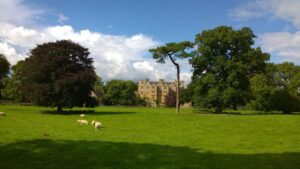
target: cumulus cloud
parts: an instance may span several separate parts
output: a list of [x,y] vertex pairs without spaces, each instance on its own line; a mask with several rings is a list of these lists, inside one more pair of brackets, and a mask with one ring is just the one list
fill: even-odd
[[235,19],[239,20],[243,20],[260,17],[267,16],[274,16],[287,21],[292,22],[294,26],[300,28],[300,17],[299,13],[300,5],[300,1],[298,0],[252,0],[254,1],[249,1],[229,11],[229,16],[233,17]]
[[[2,24],[0,26],[0,53],[4,53],[12,64],[15,64],[17,61],[25,58],[30,49],[41,43],[65,39],[69,39],[90,49],[91,56],[94,60],[94,65],[98,74],[105,80],[114,79],[123,79],[138,80],[148,78],[152,80],[163,78],[170,81],[175,79],[175,69],[171,62],[168,62],[164,65],[156,63],[153,59],[146,57],[150,53],[147,53],[148,49],[155,47],[160,44],[151,38],[142,34],[138,34],[131,36],[120,36],[104,34],[97,32],[93,32],[87,29],[85,30],[75,31],[72,27],[67,25],[61,26],[50,26],[39,30],[30,28],[26,28],[22,26],[15,26],[11,24]],[[183,70],[187,70],[182,73],[182,79],[189,82],[190,78],[189,65],[187,61],[180,61]]]
[[39,14],[40,15],[45,11],[40,8],[36,8],[33,6],[31,6],[26,4],[25,5],[23,0],[0,0],[0,21],[2,22],[6,22],[19,25],[32,23],[39,18]]
[[282,57],[280,61],[291,61],[295,62],[299,64],[300,58],[300,47],[299,49],[300,43],[300,31],[294,33],[284,32],[268,33],[264,34],[259,38],[259,42],[263,49],[267,51],[267,52],[274,53]]

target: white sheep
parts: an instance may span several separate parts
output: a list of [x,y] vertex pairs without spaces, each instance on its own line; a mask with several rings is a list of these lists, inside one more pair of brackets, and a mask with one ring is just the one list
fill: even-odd
[[95,122],[94,126],[95,124],[95,129],[100,129],[102,126],[103,125],[99,122]]
[[76,121],[82,125],[88,125],[88,121],[87,120],[83,120],[80,119]]
[[81,125],[88,125],[88,121],[86,120],[81,120]]
[[80,117],[83,118],[85,117],[85,114],[80,114]]
[[0,112],[0,116],[6,116],[6,113],[4,112]]
[[99,129],[103,126],[102,125],[101,123],[94,120],[93,120],[91,124],[95,126],[95,129]]

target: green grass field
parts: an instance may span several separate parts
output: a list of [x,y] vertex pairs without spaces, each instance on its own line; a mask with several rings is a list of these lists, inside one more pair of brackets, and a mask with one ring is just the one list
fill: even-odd
[[92,126],[81,126],[75,122],[80,116],[74,113],[70,115],[42,114],[49,109],[38,107],[1,105],[0,111],[8,113],[6,117],[0,117],[0,169],[71,169],[75,168],[82,169],[149,169],[155,168],[164,169],[174,168],[219,169],[300,169],[300,115],[230,115],[196,114],[190,109],[183,110],[177,116],[174,109],[160,108],[133,108],[111,107],[97,107],[94,113],[87,115],[86,119],[90,121],[95,119],[102,122],[105,127],[96,132]]

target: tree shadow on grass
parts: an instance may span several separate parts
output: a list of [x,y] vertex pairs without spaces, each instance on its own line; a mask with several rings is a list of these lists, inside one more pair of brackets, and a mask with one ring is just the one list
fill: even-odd
[[58,112],[55,110],[44,110],[39,112],[42,112],[40,113],[51,115],[76,115],[83,114],[100,115],[117,115],[134,114],[137,112],[129,112],[125,111],[127,112],[119,111],[103,111],[87,110],[65,110],[62,112]]
[[41,110],[43,111],[39,111],[44,114],[55,115],[74,115],[79,114],[77,115],[82,114],[94,114],[95,112],[95,110],[64,110],[61,112],[54,110]]
[[122,115],[131,114],[135,114],[138,112],[129,111],[131,112],[127,111],[95,111],[95,113],[93,114],[98,115]]
[[153,169],[186,169],[190,168],[201,169],[285,169],[300,169],[300,153],[289,153],[273,154],[269,153],[263,154],[251,154],[247,155],[237,154],[223,154],[202,152],[186,147],[178,147],[149,144],[123,143],[95,141],[74,141],[60,140],[56,141],[48,140],[34,140],[2,145],[0,148],[0,161],[1,169],[71,169],[75,168],[84,169]]
[[243,112],[243,110],[225,110],[224,112],[220,113],[215,113],[214,110],[204,109],[196,109],[195,108],[194,113],[199,114],[206,114],[223,115],[243,115],[247,116],[254,115],[300,115],[300,112],[293,112],[290,114],[285,114],[279,111],[268,111],[270,112],[262,111],[254,111],[256,110],[251,111]]

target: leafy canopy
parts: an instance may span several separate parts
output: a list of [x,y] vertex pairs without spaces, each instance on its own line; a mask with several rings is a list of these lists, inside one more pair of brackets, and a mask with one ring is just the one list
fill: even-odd
[[[10,64],[6,58],[3,54],[0,54],[0,91],[3,89],[5,84],[4,84],[5,82],[10,69]],[[0,93],[0,98],[2,97],[1,92]]]
[[124,105],[128,106],[129,105],[133,105],[138,104],[138,98],[136,94],[137,88],[137,84],[131,81],[117,80],[111,80],[107,82],[105,86],[105,90],[103,98],[103,103],[107,105]]
[[4,88],[1,92],[2,96],[8,99],[13,99],[18,102],[22,102],[25,101],[25,97],[22,91],[23,81],[23,73],[24,61],[22,60],[20,61],[18,61],[16,65],[12,66],[12,74],[10,78],[6,78],[4,82]]
[[92,66],[93,60],[89,56],[90,52],[85,48],[80,45],[68,40],[60,40],[62,41],[51,42],[42,44],[31,50],[29,58],[26,59],[24,65],[24,92],[28,99],[34,103],[44,106],[57,106],[58,110],[64,107],[82,106],[88,103],[91,99],[91,93],[93,89],[93,86],[96,80],[96,76],[93,65]]
[[155,58],[158,63],[165,63],[165,62],[168,56],[169,58],[170,56],[171,62],[172,60],[173,64],[177,57],[182,59],[191,56],[189,52],[185,51],[188,49],[193,47],[193,43],[192,42],[184,41],[185,42],[175,43],[167,43],[165,46],[161,46],[154,49],[152,49],[148,50],[152,53],[154,60]]
[[6,76],[9,72],[10,68],[10,64],[7,59],[3,54],[0,54],[0,80]]
[[300,111],[300,66],[297,66],[292,63],[285,62],[280,64],[269,64],[264,74],[258,74],[251,78],[251,92],[252,98],[250,104],[251,107],[257,110],[272,111],[276,110],[277,111],[281,111],[285,113],[290,113],[294,111]]
[[269,59],[269,55],[262,52],[260,48],[252,48],[255,36],[250,28],[243,28],[239,30],[234,30],[230,27],[225,26],[221,26],[211,30],[204,31],[200,34],[196,35],[195,43],[197,47],[193,57],[190,61],[194,70],[193,75],[193,83],[196,83],[195,88],[195,103],[203,107],[211,108],[215,108],[217,112],[222,112],[222,108],[237,108],[237,106],[245,104],[248,98],[249,82],[250,77],[259,72],[263,72],[267,61]]

